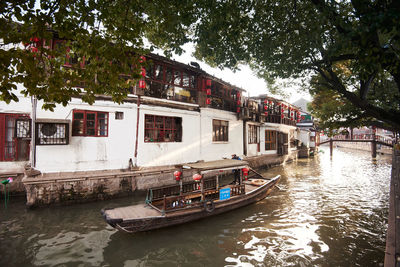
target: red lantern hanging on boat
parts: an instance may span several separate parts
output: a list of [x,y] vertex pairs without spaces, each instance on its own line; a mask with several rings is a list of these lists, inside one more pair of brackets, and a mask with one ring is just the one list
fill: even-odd
[[194,174],[192,178],[193,178],[194,181],[198,182],[202,179],[202,175],[197,173],[195,174]]
[[146,82],[144,80],[140,80],[139,83],[139,88],[144,89],[146,88]]
[[175,179],[176,181],[180,181],[182,173],[181,171],[175,171],[174,173]]
[[243,175],[245,177],[243,177],[246,181],[248,179],[248,175],[249,169],[248,168],[244,168],[242,169]]

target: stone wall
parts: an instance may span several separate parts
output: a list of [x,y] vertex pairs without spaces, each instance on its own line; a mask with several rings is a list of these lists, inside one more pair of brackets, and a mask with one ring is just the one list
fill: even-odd
[[289,155],[280,156],[274,155],[266,155],[251,157],[245,157],[244,160],[248,162],[250,166],[250,167],[255,168],[264,167],[269,168],[297,159],[298,155],[298,151],[293,151],[289,152]]
[[[371,151],[371,143],[369,142],[334,142],[334,146],[346,148],[361,150],[366,151]],[[377,153],[388,154],[392,154],[392,148],[385,146],[384,146],[377,144]]]
[[[121,170],[99,171],[52,173],[40,174],[33,177],[27,177],[26,175],[22,181],[25,187],[28,207],[33,207],[57,204],[65,204],[94,201],[107,199],[124,196],[131,194],[136,190],[146,190],[150,188],[169,185],[173,185],[178,183],[173,174],[177,169],[175,166],[164,166],[137,170]],[[290,155],[281,156],[271,155],[258,156],[245,158],[251,168],[265,167],[269,168],[297,158],[297,151],[292,151]],[[182,169],[182,178],[183,182],[192,181],[192,177],[196,170]],[[214,176],[217,174],[231,174],[231,171],[224,173],[216,171],[207,173],[206,177]]]
[[398,143],[393,150],[392,163],[391,183],[390,188],[389,210],[387,235],[386,242],[386,246],[384,264],[385,267],[399,266],[400,262],[400,146]]

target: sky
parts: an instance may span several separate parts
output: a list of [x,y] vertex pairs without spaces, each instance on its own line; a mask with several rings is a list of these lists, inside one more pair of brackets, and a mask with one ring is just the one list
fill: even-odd
[[[192,44],[187,44],[183,47],[186,52],[181,55],[174,55],[172,59],[182,63],[188,64],[192,61],[199,63],[200,67],[206,72],[231,84],[239,87],[247,91],[247,96],[256,96],[262,94],[267,94],[278,99],[287,100],[290,104],[301,98],[311,101],[311,97],[308,93],[300,92],[294,87],[288,87],[285,91],[290,97],[285,97],[269,93],[265,81],[257,77],[253,72],[248,66],[241,66],[239,71],[234,72],[229,69],[223,69],[215,68],[211,67],[205,63],[198,60],[193,57],[192,54],[194,52],[194,48]],[[163,55],[161,51],[155,51],[156,54]]]

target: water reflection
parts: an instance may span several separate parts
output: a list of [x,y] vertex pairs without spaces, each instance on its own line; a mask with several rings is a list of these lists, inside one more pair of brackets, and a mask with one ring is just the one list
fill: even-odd
[[23,202],[12,198],[8,210],[0,208],[0,249],[7,252],[0,257],[0,266],[205,266],[375,266],[383,263],[390,174],[390,157],[380,156],[377,161],[372,161],[368,153],[347,151],[336,149],[331,160],[329,153],[321,153],[313,159],[300,160],[265,172],[268,176],[282,175],[280,190],[275,190],[270,197],[250,206],[215,217],[175,227],[131,235],[121,233],[106,225],[102,219],[99,212],[102,207],[124,205],[140,202],[144,198],[143,194],[138,194],[131,198],[72,206],[32,210],[25,210]]

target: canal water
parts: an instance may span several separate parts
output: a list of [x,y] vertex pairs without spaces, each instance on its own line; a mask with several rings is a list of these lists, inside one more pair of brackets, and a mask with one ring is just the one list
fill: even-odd
[[4,209],[4,203],[0,201],[0,266],[207,266],[383,266],[387,223],[390,175],[391,169],[390,156],[378,156],[377,160],[372,160],[369,153],[340,149],[335,149],[332,160],[329,155],[329,149],[325,147],[315,158],[303,159],[264,172],[267,176],[282,175],[279,187],[267,198],[255,204],[225,214],[179,226],[136,234],[121,233],[106,225],[99,213],[101,208],[137,203],[145,199],[142,193],[129,198],[103,202],[29,210],[25,210],[23,200],[11,199],[8,208]]

